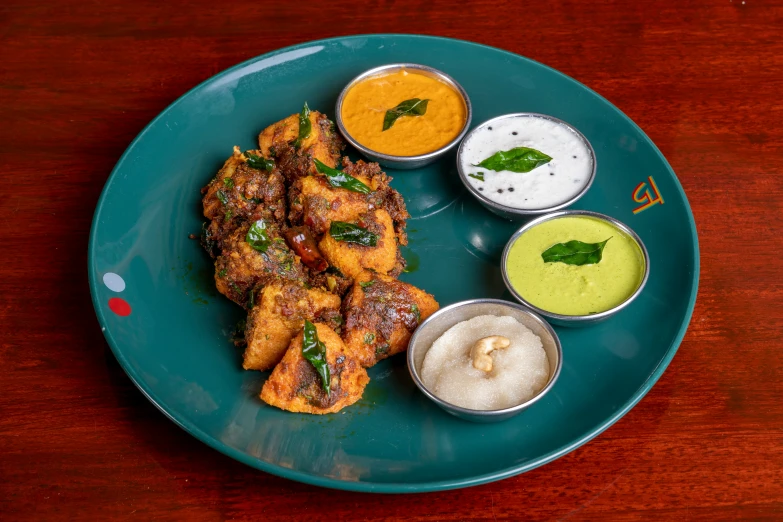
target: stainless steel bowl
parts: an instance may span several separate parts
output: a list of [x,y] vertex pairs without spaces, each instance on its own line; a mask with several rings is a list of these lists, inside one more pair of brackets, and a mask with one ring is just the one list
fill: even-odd
[[[528,408],[538,401],[552,388],[560,373],[562,365],[562,349],[559,339],[550,325],[535,313],[516,303],[494,299],[476,299],[456,303],[441,309],[424,321],[416,330],[410,340],[407,355],[408,368],[415,384],[428,398],[449,413],[463,419],[476,422],[493,422],[505,420]],[[473,410],[453,405],[439,398],[426,388],[419,376],[420,370],[426,354],[435,340],[456,324],[480,315],[512,316],[540,337],[549,362],[550,374],[548,382],[534,397],[523,403],[509,408],[494,410]]]
[[[649,277],[650,265],[650,259],[646,248],[640,237],[629,227],[621,222],[609,216],[595,212],[578,210],[566,210],[551,213],[533,220],[527,223],[515,232],[508,241],[502,254],[501,271],[505,285],[515,298],[523,304],[546,318],[554,324],[562,326],[587,326],[604,320],[614,315],[629,305],[642,291]],[[544,310],[528,302],[510,283],[507,272],[507,262],[509,251],[516,240],[527,231],[541,223],[567,216],[583,216],[595,218],[608,222],[628,235],[635,241],[641,250],[644,264],[644,275],[639,285],[633,294],[620,304],[608,310],[598,313],[586,315],[563,315]]]
[[[568,207],[581,198],[590,188],[595,178],[597,166],[596,154],[592,146],[585,136],[575,128],[563,120],[548,115],[537,113],[513,113],[499,116],[484,122],[472,130],[461,143],[457,153],[457,168],[461,181],[471,194],[487,209],[504,218],[511,220],[526,220],[538,215],[544,214]],[[500,120],[518,117],[533,117],[547,119],[566,127],[582,141],[590,153],[592,161],[592,169],[587,183],[580,192],[568,200],[553,206],[537,209],[519,209],[500,204],[489,199],[474,187],[467,178],[467,173],[463,171],[461,158],[465,146],[476,132],[495,123]]]
[[[448,75],[434,68],[424,65],[409,63],[397,63],[377,67],[364,72],[349,82],[341,92],[336,103],[335,113],[336,123],[340,132],[348,142],[370,160],[377,162],[383,166],[398,169],[413,169],[421,167],[435,161],[458,144],[466,134],[472,120],[472,107],[468,95],[461,85]],[[342,119],[342,105],[347,92],[357,83],[369,77],[376,76],[386,73],[391,73],[402,69],[415,70],[420,73],[433,77],[451,86],[461,95],[465,104],[466,112],[466,121],[460,133],[448,144],[430,153],[413,156],[399,156],[384,154],[368,148],[357,141],[346,131]]]

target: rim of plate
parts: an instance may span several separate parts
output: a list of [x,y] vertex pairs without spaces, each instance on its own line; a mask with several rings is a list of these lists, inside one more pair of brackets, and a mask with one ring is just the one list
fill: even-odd
[[192,93],[258,61],[283,53],[318,44],[374,37],[393,38],[404,38],[455,43],[487,49],[525,62],[532,66],[542,68],[594,94],[620,117],[630,123],[651,146],[673,178],[677,190],[687,205],[687,216],[694,247],[693,255],[694,269],[689,299],[683,323],[663,358],[631,398],[612,415],[573,442],[521,465],[514,465],[489,473],[463,478],[416,483],[394,483],[343,481],[286,468],[258,459],[225,444],[200,429],[197,425],[164,404],[150,389],[129,363],[108,327],[103,329],[104,336],[118,362],[130,379],[152,404],[177,425],[202,442],[233,459],[260,470],[288,479],[318,486],[351,491],[383,493],[407,493],[439,491],[474,486],[508,478],[531,470],[553,461],[592,440],[615,423],[639,402],[659,379],[675,355],[690,322],[697,297],[700,268],[698,237],[691,207],[679,180],[666,159],[655,144],[634,121],[605,98],[580,82],[544,64],[506,50],[465,40],[434,36],[399,33],[376,33],[327,38],[304,42],[265,53],[228,68],[193,87],[170,104],[146,125],[125,150],[110,174],[98,199],[92,221],[88,246],[88,278],[94,310],[101,326],[106,324],[103,308],[98,300],[97,289],[99,284],[96,273],[92,270],[95,251],[95,235],[105,200],[116,176],[128,159],[133,148],[157,122]]

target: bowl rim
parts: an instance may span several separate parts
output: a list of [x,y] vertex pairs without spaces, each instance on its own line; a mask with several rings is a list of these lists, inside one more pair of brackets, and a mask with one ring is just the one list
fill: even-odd
[[[565,322],[577,323],[592,322],[609,317],[630,305],[641,293],[647,283],[650,271],[650,257],[645,245],[636,232],[627,225],[617,219],[607,215],[596,212],[583,210],[560,210],[534,219],[521,226],[509,239],[503,251],[501,259],[501,272],[505,286],[509,291],[520,303],[547,318]],[[512,246],[525,232],[544,222],[570,216],[585,216],[604,221],[609,223],[625,233],[635,241],[641,252],[644,262],[644,274],[636,290],[621,303],[605,311],[593,314],[581,315],[565,315],[545,310],[534,305],[528,301],[514,288],[509,279],[507,271],[507,262],[509,253]]]
[[[417,162],[435,159],[454,147],[463,139],[468,132],[472,119],[472,107],[469,96],[463,87],[451,76],[433,67],[427,65],[405,62],[398,62],[379,66],[366,70],[348,82],[339,94],[335,107],[335,122],[340,132],[347,142],[366,156],[388,162]],[[459,93],[465,105],[466,111],[466,117],[463,127],[457,136],[447,144],[433,151],[423,154],[412,156],[401,156],[382,153],[365,146],[358,142],[345,128],[342,118],[342,106],[346,95],[353,86],[365,79],[391,70],[394,69],[413,69],[424,71],[446,83]]]
[[[418,389],[427,397],[443,409],[469,416],[490,417],[496,417],[511,416],[531,406],[545,396],[554,385],[560,376],[563,364],[563,351],[561,342],[553,327],[541,316],[529,308],[515,302],[491,298],[478,298],[469,300],[457,302],[440,309],[431,315],[417,327],[409,341],[406,357],[409,372]],[[420,333],[436,318],[458,308],[487,303],[500,305],[509,307],[525,313],[540,324],[553,340],[558,358],[555,368],[546,384],[538,393],[528,400],[520,404],[507,408],[492,410],[476,410],[455,405],[438,397],[428,389],[419,376],[413,360],[414,351],[412,348]]]
[[[523,216],[544,214],[568,207],[574,203],[587,193],[594,181],[597,170],[597,157],[593,146],[583,133],[567,122],[551,115],[533,112],[517,112],[497,116],[483,122],[475,127],[465,136],[458,149],[456,159],[458,173],[463,184],[473,196],[477,198],[484,205],[506,213]],[[592,160],[592,166],[588,181],[582,189],[568,200],[551,206],[538,209],[521,209],[501,204],[489,199],[474,187],[467,178],[467,173],[464,172],[461,159],[465,145],[476,132],[497,121],[518,117],[529,117],[546,119],[564,126],[576,135],[586,145]]]

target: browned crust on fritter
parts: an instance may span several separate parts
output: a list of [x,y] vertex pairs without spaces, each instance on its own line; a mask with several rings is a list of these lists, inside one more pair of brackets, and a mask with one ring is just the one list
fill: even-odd
[[326,325],[315,323],[319,339],[325,344],[327,361],[331,377],[331,385],[329,395],[323,389],[321,379],[313,367],[302,355],[302,331],[292,339],[284,356],[263,386],[260,397],[266,403],[287,411],[316,414],[334,413],[354,403],[360,399],[369,379],[365,369],[353,358],[346,354],[345,347],[339,336]]
[[342,337],[347,347],[348,353],[355,357],[366,367],[371,366],[383,359],[406,350],[411,335],[418,325],[438,309],[438,305],[433,296],[420,289],[389,276],[367,271],[358,276],[354,285],[343,301],[342,308],[345,322],[342,332]]

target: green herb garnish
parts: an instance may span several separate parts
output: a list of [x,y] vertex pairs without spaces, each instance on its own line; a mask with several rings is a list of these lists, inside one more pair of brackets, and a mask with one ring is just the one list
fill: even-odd
[[372,333],[366,333],[364,336],[364,343],[367,344],[372,344],[375,338],[375,335]]
[[377,345],[375,349],[375,353],[376,355],[380,355],[384,354],[388,352],[390,347],[388,343],[382,343],[384,344]]
[[303,357],[310,362],[320,377],[322,382],[322,386],[327,395],[330,395],[330,371],[326,359],[326,348],[324,343],[319,340],[316,327],[308,320],[305,320],[303,332],[302,351]]
[[517,147],[506,151],[500,151],[496,153],[474,166],[483,167],[495,171],[509,171],[519,173],[526,173],[551,161],[551,157],[535,149],[524,147]]
[[329,233],[335,240],[359,244],[365,246],[369,246],[373,247],[377,245],[378,235],[366,229],[354,224],[338,221],[332,221],[330,227]]
[[250,151],[246,151],[244,154],[247,159],[246,164],[252,168],[260,170],[272,171],[275,167],[275,163],[272,159],[267,159]]
[[483,172],[478,172],[474,174],[468,174],[468,176],[483,182],[484,181],[485,181]]
[[339,170],[329,167],[317,159],[314,159],[316,169],[319,173],[324,174],[328,182],[332,187],[341,188],[359,193],[366,194],[372,191],[372,189],[361,181]]
[[219,190],[216,191],[216,196],[220,202],[224,205],[228,204],[228,199],[226,195],[223,191],[219,189]]
[[398,118],[404,116],[420,116],[426,113],[428,103],[428,99],[420,100],[422,99],[414,98],[402,102],[392,109],[387,110],[384,118],[382,131],[385,131],[392,127]]
[[223,179],[223,181],[224,185],[229,189],[233,189],[234,187],[234,182],[232,178],[231,177],[227,177]]
[[251,287],[251,289],[249,293],[249,307],[250,309],[254,308],[254,305],[255,293]]
[[602,256],[602,251],[610,238],[602,242],[590,244],[575,240],[570,241],[566,243],[559,243],[552,246],[542,253],[543,262],[561,262],[566,264],[579,266],[583,265],[600,263]]
[[309,138],[311,131],[311,123],[309,118],[310,114],[310,110],[306,102],[305,102],[299,116],[299,127],[298,136],[292,145],[296,148],[299,148],[303,140]]
[[419,308],[416,304],[412,304],[411,307],[411,311],[415,316],[417,323],[420,322],[421,316]]
[[218,272],[218,277],[224,278],[227,274],[227,269],[224,268]]
[[263,219],[260,219],[251,225],[246,235],[246,241],[251,247],[260,252],[266,252],[271,242],[271,241],[267,233],[267,225]]
[[368,281],[366,282],[361,282],[359,283],[360,287],[364,289],[369,287],[373,285],[376,282],[374,281]]

